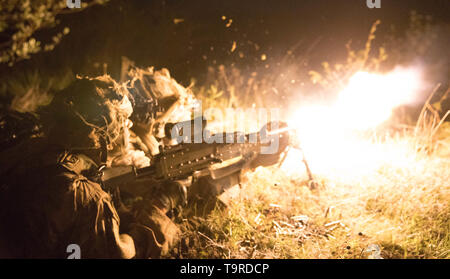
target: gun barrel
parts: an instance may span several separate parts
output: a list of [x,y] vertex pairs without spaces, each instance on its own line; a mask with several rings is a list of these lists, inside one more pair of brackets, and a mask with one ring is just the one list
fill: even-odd
[[268,135],[279,134],[286,132],[288,132],[296,129],[292,128],[293,127],[283,127],[275,130],[272,130],[268,131]]

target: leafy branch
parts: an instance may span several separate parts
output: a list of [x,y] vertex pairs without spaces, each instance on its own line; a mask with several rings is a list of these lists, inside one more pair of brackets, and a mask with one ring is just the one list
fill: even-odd
[[79,9],[69,9],[67,6],[67,1],[61,0],[0,0],[0,64],[5,63],[12,67],[18,61],[30,58],[32,54],[35,54],[41,51],[51,51],[61,41],[62,37],[70,32],[69,27],[64,27],[62,31],[53,35],[50,42],[44,43],[36,39],[34,36],[37,31],[54,27],[59,24],[57,16],[63,14],[79,12],[94,5],[106,3],[109,0],[83,0]]

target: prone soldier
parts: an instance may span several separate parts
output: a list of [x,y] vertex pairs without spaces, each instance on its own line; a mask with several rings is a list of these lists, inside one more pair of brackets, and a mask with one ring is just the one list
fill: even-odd
[[[22,258],[57,258],[66,257],[66,247],[71,244],[79,244],[82,258],[158,258],[167,254],[180,240],[180,230],[170,217],[172,212],[188,203],[190,207],[201,205],[211,208],[211,202],[217,202],[216,197],[232,186],[238,184],[241,170],[255,164],[271,164],[278,160],[279,152],[270,156],[256,154],[247,144],[244,159],[214,173],[208,172],[193,178],[195,172],[210,169],[203,166],[189,169],[180,176],[168,177],[161,160],[170,141],[164,132],[167,123],[190,119],[193,96],[191,92],[174,81],[166,70],[156,71],[151,68],[144,70],[135,68],[129,71],[129,82],[121,84],[107,76],[79,79],[66,89],[56,95],[53,101],[41,114],[43,136],[30,138],[2,152],[0,159],[0,175],[2,180],[0,198],[0,256]],[[104,187],[112,181],[105,178],[106,170],[117,170],[121,167],[130,167],[137,176],[136,170],[152,170],[149,175],[123,181],[112,187]],[[242,146],[234,145],[225,147],[242,153]],[[178,161],[166,161],[164,166],[175,166]],[[212,148],[201,146],[201,152],[207,152]],[[285,140],[281,150],[287,145]]]
[[[81,258],[157,258],[165,254],[178,240],[179,230],[166,214],[174,204],[183,199],[184,193],[177,183],[163,182],[166,191],[155,190],[164,186],[147,187],[148,191],[141,193],[145,198],[145,202],[138,203],[132,211],[124,209],[117,195],[103,191],[96,178],[100,166],[108,165],[130,164],[141,167],[149,164],[149,160],[142,151],[130,149],[130,128],[132,124],[129,118],[133,110],[130,100],[132,98],[125,84],[119,84],[107,76],[90,79],[86,78],[78,79],[69,87],[56,95],[50,105],[41,114],[44,136],[28,139],[2,152],[0,176],[2,180],[0,198],[1,239],[0,256],[18,258],[57,258],[66,257],[66,247],[70,244],[77,244],[81,250]],[[141,184],[154,184],[153,180],[140,181]]]

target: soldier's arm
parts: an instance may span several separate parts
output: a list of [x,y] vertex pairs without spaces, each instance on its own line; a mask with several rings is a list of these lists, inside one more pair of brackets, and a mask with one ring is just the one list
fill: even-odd
[[[82,176],[69,171],[63,171],[52,177],[49,183],[55,187],[50,187],[48,196],[51,197],[47,206],[48,218],[57,232],[65,236],[60,240],[66,243],[61,243],[63,248],[70,244],[80,245],[82,258],[131,258],[136,257],[141,258],[158,257],[164,248],[162,242],[150,227],[146,219],[149,219],[146,211],[141,211],[140,222],[136,222],[125,228],[121,224],[120,219],[108,193],[104,192],[98,184],[89,180]],[[151,216],[157,213],[149,212]]]
[[112,203],[111,198],[98,184],[91,181],[82,176],[69,171],[62,171],[51,178],[49,182],[54,187],[50,187],[49,202],[46,211],[51,224],[61,236],[60,242],[67,242],[67,244],[61,243],[63,245],[76,244],[81,247],[81,258],[132,258],[136,254],[134,241],[130,235],[119,233],[120,223],[119,217]]

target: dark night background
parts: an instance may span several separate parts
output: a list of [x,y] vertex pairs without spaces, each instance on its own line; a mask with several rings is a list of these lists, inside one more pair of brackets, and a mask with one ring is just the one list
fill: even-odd
[[[374,149],[365,150],[366,144],[359,146],[343,140],[346,129],[337,135],[338,129],[327,129],[339,121],[315,124],[319,133],[304,131],[318,147],[318,159],[323,160],[323,150],[328,151],[324,167],[335,165],[329,175],[317,175],[318,187],[314,187],[316,178],[303,181],[272,172],[257,173],[245,183],[265,186],[244,194],[248,203],[237,203],[240,215],[222,215],[213,221],[193,227],[194,237],[186,246],[201,247],[188,252],[186,258],[231,257],[229,247],[238,248],[237,257],[273,257],[294,258],[301,256],[324,258],[361,258],[368,244],[378,243],[384,251],[383,258],[449,258],[448,223],[448,161],[432,158],[423,159],[422,154],[434,154],[438,135],[448,142],[450,126],[439,120],[450,108],[449,87],[450,4],[450,0],[381,0],[381,9],[368,9],[365,0],[111,0],[104,5],[95,5],[79,12],[66,10],[57,16],[58,24],[50,29],[41,29],[31,35],[44,45],[69,26],[70,31],[52,51],[38,53],[11,66],[0,64],[0,152],[29,137],[45,135],[45,117],[77,136],[77,130],[65,125],[66,118],[49,117],[45,107],[57,93],[75,80],[75,75],[97,76],[107,73],[117,80],[123,78],[124,56],[140,67],[168,68],[173,78],[186,87],[190,85],[197,99],[216,101],[224,107],[282,108],[282,117],[296,111],[301,103],[314,98],[329,101],[356,71],[383,73],[398,66],[421,68],[420,96],[395,109],[394,116],[402,119],[367,131]],[[295,214],[306,214],[301,226],[288,224],[286,237],[276,229],[276,242],[268,230],[279,220],[291,220]],[[371,29],[376,20],[380,20],[370,52],[363,52]],[[344,111],[356,120],[373,103],[355,104],[357,115],[345,107]],[[414,145],[414,152],[403,155],[403,140],[397,137],[402,130],[408,131],[406,143]],[[426,28],[411,25],[414,13],[427,22]],[[378,63],[377,56],[381,47],[386,47],[387,59]],[[314,73],[325,77],[328,87],[311,79]],[[17,159],[5,152],[4,163],[9,160],[18,165],[23,155]],[[357,58],[351,60],[346,46],[350,41]],[[450,158],[449,144],[443,145],[442,158]],[[285,241],[292,231],[301,231],[292,242]],[[251,225],[244,219],[258,213]],[[446,124],[441,135],[436,132],[441,124]],[[313,115],[304,117],[308,122],[315,123]],[[331,70],[326,73],[323,62],[328,62]],[[370,177],[372,160],[377,166]],[[302,116],[293,116],[291,121],[299,121]],[[0,45],[6,36],[0,32]],[[325,114],[327,122],[335,115]],[[196,232],[203,232],[207,242]],[[399,152],[388,154],[398,146]],[[337,239],[331,235],[336,227]],[[261,214],[264,222],[256,222]],[[387,148],[375,148],[386,143]],[[239,224],[236,230],[230,224]],[[385,156],[385,162],[377,158]],[[262,202],[253,202],[261,197]]]
[[[432,16],[433,22],[438,25],[448,25],[450,12],[449,0],[382,0],[380,9],[368,9],[365,0],[338,0],[334,1],[316,0],[240,0],[215,1],[207,0],[112,0],[103,6],[95,6],[79,13],[58,16],[60,23],[52,30],[43,30],[38,32],[37,39],[44,39],[65,26],[69,26],[71,31],[52,52],[34,55],[31,60],[19,62],[12,68],[4,65],[0,67],[0,74],[5,78],[10,73],[34,70],[54,76],[70,68],[74,74],[103,74],[106,65],[106,71],[114,77],[119,79],[122,56],[126,56],[138,66],[154,66],[158,69],[164,67],[168,68],[174,77],[185,86],[194,78],[201,81],[205,76],[208,66],[224,64],[250,70],[262,68],[267,64],[279,62],[289,50],[310,68],[317,68],[323,60],[333,62],[346,57],[345,44],[352,39],[352,46],[361,47],[365,42],[371,26],[378,18],[382,21],[377,31],[377,37],[389,34],[401,34],[408,27],[410,12],[414,10],[421,14]],[[449,37],[441,38],[440,59],[448,60],[448,51],[446,47]],[[236,50],[231,52],[232,42],[236,40]],[[260,59],[262,54],[268,55],[266,62]],[[230,27],[225,27],[230,18],[232,21]],[[174,19],[184,20],[175,25]]]

